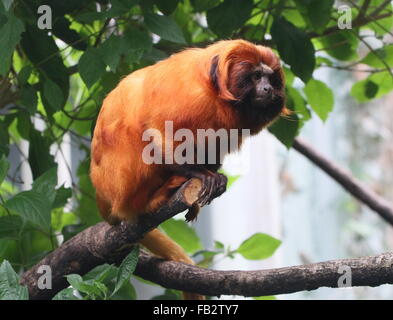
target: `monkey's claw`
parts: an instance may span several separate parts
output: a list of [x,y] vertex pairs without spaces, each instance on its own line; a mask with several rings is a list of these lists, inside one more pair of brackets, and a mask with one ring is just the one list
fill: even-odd
[[202,188],[200,192],[199,198],[197,202],[199,206],[203,206],[207,204],[210,204],[212,200],[224,193],[226,190],[227,181],[227,177],[221,173],[217,173],[209,172],[209,174],[201,176],[202,184]]

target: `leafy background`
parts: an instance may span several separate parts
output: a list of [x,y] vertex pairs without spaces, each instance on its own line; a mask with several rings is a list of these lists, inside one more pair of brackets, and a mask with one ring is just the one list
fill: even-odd
[[[94,199],[94,192],[89,177],[89,145],[96,118],[103,99],[124,75],[162,59],[187,46],[202,47],[220,39],[241,38],[272,47],[281,56],[286,77],[287,107],[294,111],[290,117],[281,119],[268,129],[289,149],[305,123],[315,116],[326,122],[334,107],[335,94],[326,83],[313,77],[317,69],[324,68],[352,71],[364,68],[364,76],[351,87],[351,96],[361,103],[382,97],[393,90],[393,46],[385,40],[393,25],[392,7],[390,1],[377,0],[345,1],[321,0],[145,0],[79,1],[1,0],[0,5],[0,261],[0,299],[28,299],[27,289],[18,284],[18,275],[78,232],[100,221]],[[67,279],[71,286],[58,294],[54,299],[136,299],[137,294],[129,281],[137,260],[137,248],[125,260],[121,266],[103,265],[82,276],[68,274]],[[191,226],[180,220],[171,219],[160,226],[204,267],[210,267],[218,257],[230,258],[239,254],[248,259],[265,259],[271,256],[280,244],[279,240],[265,234],[253,234],[235,249],[217,241],[214,249],[206,250]],[[63,157],[62,144],[67,138],[88,156],[77,164],[76,177],[70,186],[58,185],[58,164],[55,157]],[[38,15],[37,8],[43,4],[49,5],[52,10],[52,30],[40,30],[37,26]],[[341,30],[336,25],[342,14],[336,9],[341,3],[351,6],[353,28]],[[35,182],[27,186],[20,182],[21,172],[27,165]],[[12,163],[9,155],[11,145],[19,150],[22,162]],[[160,298],[179,298],[178,291],[166,290]],[[379,45],[374,49],[363,34],[365,30]],[[28,141],[27,153],[19,146]],[[230,177],[230,183],[236,183],[236,177]]]

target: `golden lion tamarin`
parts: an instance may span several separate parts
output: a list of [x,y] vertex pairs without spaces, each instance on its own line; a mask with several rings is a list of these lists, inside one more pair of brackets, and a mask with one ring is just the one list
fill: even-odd
[[[194,176],[203,181],[198,203],[203,206],[225,191],[227,180],[225,176],[217,172],[221,164],[220,160],[214,163],[154,163],[150,164],[143,161],[142,153],[147,143],[141,139],[146,129],[153,128],[164,134],[165,121],[172,121],[174,130],[188,128],[195,136],[198,129],[249,129],[251,134],[256,134],[280,115],[288,113],[284,103],[284,79],[279,60],[271,49],[242,40],[219,41],[203,49],[197,48],[187,49],[153,65],[136,71],[125,77],[105,99],[97,120],[92,143],[91,178],[96,190],[97,203],[101,214],[105,220],[112,224],[125,220],[133,219],[138,215],[155,211],[164,204],[183,183]],[[192,264],[193,262],[177,244],[156,228],[145,235],[141,243],[155,254],[167,259]],[[197,212],[188,213],[188,220],[195,219]],[[187,298],[197,299],[203,296],[188,294]],[[168,141],[166,137],[161,143],[162,149]],[[163,158],[168,157],[168,152],[164,151]]]

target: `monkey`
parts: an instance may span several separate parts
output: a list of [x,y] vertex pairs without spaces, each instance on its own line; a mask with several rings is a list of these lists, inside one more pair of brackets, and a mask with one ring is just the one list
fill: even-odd
[[[222,163],[221,158],[214,163],[169,164],[161,163],[146,164],[141,155],[147,142],[142,141],[143,132],[150,128],[154,128],[163,134],[165,121],[172,121],[174,129],[187,128],[195,135],[198,129],[248,129],[253,136],[269,125],[280,116],[286,115],[290,112],[285,106],[284,76],[279,59],[270,48],[239,39],[219,41],[204,48],[188,48],[154,64],[135,71],[121,80],[117,86],[105,98],[99,113],[93,135],[91,147],[90,177],[95,188],[97,205],[101,215],[110,225],[135,219],[140,215],[156,212],[176,191],[184,183],[191,178],[201,179],[202,186],[197,205],[190,209],[186,216],[187,220],[195,220],[199,207],[208,204],[216,197],[226,191],[227,177],[218,171]],[[194,264],[181,247],[158,229],[153,229],[144,236],[140,243],[153,253],[165,259],[190,264]],[[185,299],[204,299],[201,295],[190,293],[184,293]],[[161,144],[162,149],[169,142],[164,139]],[[164,150],[162,157],[166,159],[170,155]],[[239,140],[239,149],[243,140]]]

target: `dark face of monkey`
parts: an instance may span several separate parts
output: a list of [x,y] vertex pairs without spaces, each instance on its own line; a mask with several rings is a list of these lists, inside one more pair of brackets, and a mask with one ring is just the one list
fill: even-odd
[[231,65],[230,74],[228,81],[228,88],[237,100],[230,103],[236,109],[243,119],[247,127],[256,132],[276,118],[282,111],[285,103],[285,99],[283,77],[281,69],[274,70],[265,64],[261,63],[256,65],[246,62],[242,62]]
[[284,88],[282,75],[280,70],[273,70],[268,66],[262,63],[258,65],[252,65],[248,63],[239,63],[233,67],[231,73],[231,77],[229,81],[229,89],[238,100],[232,104],[242,112],[253,118],[257,121],[265,122],[269,122],[278,116],[281,112],[284,106]]

